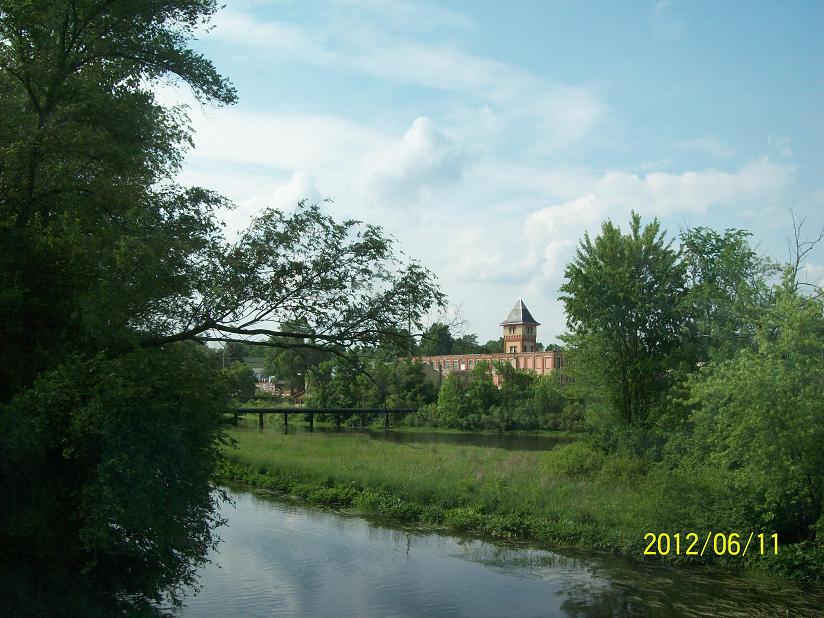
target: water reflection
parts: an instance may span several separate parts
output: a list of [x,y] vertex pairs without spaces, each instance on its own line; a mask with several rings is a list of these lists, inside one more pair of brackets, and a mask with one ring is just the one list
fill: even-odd
[[600,555],[558,553],[522,547],[504,546],[437,534],[419,527],[390,527],[377,522],[259,497],[247,492],[230,492],[237,508],[226,505],[222,509],[230,524],[220,533],[224,540],[217,555],[201,575],[202,594],[189,599],[182,617],[244,616],[543,616],[609,617],[616,616],[733,616],[818,615],[824,601],[821,593],[753,585],[746,581],[700,570],[667,568],[653,563],[640,564]]

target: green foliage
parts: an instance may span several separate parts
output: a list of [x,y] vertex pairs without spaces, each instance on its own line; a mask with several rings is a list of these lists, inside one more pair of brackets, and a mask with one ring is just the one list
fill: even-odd
[[640,216],[633,212],[629,233],[625,234],[610,221],[605,222],[594,241],[586,234],[572,263],[565,270],[566,281],[561,287],[570,333],[566,339],[571,351],[571,367],[576,383],[600,400],[608,403],[625,424],[648,425],[655,404],[668,385],[667,372],[672,354],[677,350],[683,318],[682,299],[685,293],[685,267],[661,230],[657,220],[641,228]]
[[486,354],[490,354],[501,353],[504,349],[504,341],[502,336],[498,340],[489,340],[484,344],[478,347],[477,353]]
[[699,227],[684,231],[680,236],[682,259],[686,267],[688,291],[683,300],[686,319],[682,353],[689,363],[728,358],[739,349],[752,345],[759,314],[769,305],[770,293],[765,279],[776,270],[769,261],[759,257],[748,243],[750,233],[743,230],[727,230],[722,234],[706,228]]
[[245,364],[241,362],[236,362],[221,371],[225,390],[230,397],[239,402],[245,402],[250,400],[256,395],[256,379],[252,370]]
[[565,445],[554,450],[550,456],[544,458],[541,472],[551,477],[573,480],[592,476],[600,470],[604,464],[605,458],[604,454],[585,442],[578,442],[571,444]]
[[344,357],[336,357],[323,362],[309,371],[306,401],[308,405],[320,407],[372,408],[418,408],[434,402],[436,397],[435,386],[425,375],[423,365],[407,359],[394,359],[378,354],[367,359],[362,356],[360,367]]
[[785,538],[797,540],[814,537],[813,527],[824,514],[824,403],[821,396],[824,379],[824,304],[819,300],[802,297],[785,287],[778,290],[775,305],[760,319],[753,349],[742,348],[731,359],[705,365],[691,384],[691,404],[696,407],[691,420],[694,425],[695,457],[709,456],[709,464],[724,468],[738,485],[749,488],[754,497],[750,506],[758,524],[777,531]]
[[471,333],[455,336],[450,329],[449,325],[439,322],[435,322],[422,334],[416,353],[423,356],[432,355],[465,354],[500,353],[503,349],[503,338],[496,340],[491,340],[482,345],[478,343],[477,335]]
[[[438,395],[437,414],[427,411],[432,426],[472,430],[579,430],[581,426],[581,413],[565,398],[559,376],[555,373],[539,376],[530,371],[514,369],[509,363],[495,362],[492,366],[479,362],[467,378],[451,372],[444,378]],[[500,375],[503,384],[498,388],[493,382],[493,371]]]
[[222,354],[223,354],[223,363],[230,364],[237,362],[243,362],[246,357],[255,356],[258,351],[253,345],[242,342],[227,342],[224,347]]
[[[820,532],[824,514],[824,412],[821,395],[824,382],[824,302],[821,294],[805,296],[796,280],[800,261],[816,243],[800,243],[795,263],[785,268],[784,280],[770,287],[768,280],[778,269],[749,246],[749,233],[740,230],[714,231],[699,227],[682,233],[680,253],[663,244],[656,221],[641,233],[639,218],[634,214],[630,236],[624,236],[608,221],[593,244],[586,236],[573,263],[567,268],[564,300],[569,314],[572,383],[564,392],[571,402],[584,403],[591,444],[609,455],[598,469],[599,482],[627,486],[643,476],[661,499],[649,515],[659,529],[750,530],[777,532],[783,543],[798,543],[764,568],[809,579],[820,579],[823,569]],[[553,460],[563,471],[564,460]]]
[[205,58],[188,48],[190,37],[218,8],[212,0],[127,2],[20,2],[5,0],[0,5],[0,219],[0,286],[4,291],[0,300],[0,339],[14,352],[15,363],[0,367],[0,401],[30,384],[39,372],[54,365],[62,349],[94,351],[123,345],[127,329],[146,327],[169,318],[192,292],[193,282],[203,278],[202,263],[215,248],[213,240],[218,227],[210,211],[225,201],[205,189],[182,189],[173,182],[191,137],[181,110],[159,106],[151,87],[154,80],[172,78],[189,86],[201,100],[219,104],[234,102],[234,91]]
[[218,247],[214,208],[226,202],[206,189],[180,187],[173,182],[191,138],[183,110],[161,107],[153,91],[158,79],[174,79],[190,87],[201,100],[217,104],[234,102],[234,90],[207,60],[187,46],[192,36],[218,8],[214,1],[82,2],[0,2],[0,274],[0,339],[13,362],[0,367],[0,543],[0,613],[7,615],[144,615],[158,612],[152,602],[166,596],[174,602],[212,543],[216,504],[209,478],[218,456],[220,412],[226,402],[225,385],[213,358],[182,345],[142,351],[138,343],[149,334],[168,332],[196,302],[196,283],[204,280]]
[[[304,391],[308,371],[329,357],[329,353],[317,349],[317,342],[304,336],[271,336],[268,342],[271,346],[267,351],[265,357],[265,371],[278,379],[283,380],[291,391]],[[301,333],[309,330],[306,325],[286,323],[281,325],[281,330],[288,332]]]
[[420,343],[418,347],[418,353],[421,355],[444,355],[452,353],[455,340],[450,331],[449,326],[440,322],[436,322],[425,330],[421,337]]
[[212,530],[218,522],[215,513],[216,499],[209,481],[223,444],[220,421],[228,399],[212,359],[189,346],[177,345],[164,350],[137,350],[113,360],[100,355],[90,359],[73,358],[38,377],[33,387],[5,404],[0,415],[0,468],[5,507],[0,509],[3,555],[0,564],[0,596],[9,615],[107,615],[145,613],[166,594],[192,582],[196,569],[213,543]]

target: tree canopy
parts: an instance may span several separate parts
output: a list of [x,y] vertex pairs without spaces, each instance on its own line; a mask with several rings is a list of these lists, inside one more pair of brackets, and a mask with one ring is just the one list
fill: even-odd
[[679,346],[683,316],[682,299],[686,291],[685,267],[656,219],[642,228],[639,214],[633,212],[628,233],[624,234],[610,220],[604,223],[598,236],[593,240],[586,234],[580,244],[575,257],[565,270],[566,282],[561,286],[570,334],[567,339],[582,369],[575,378],[591,390],[600,391],[627,423],[644,422],[657,395],[665,388],[669,358]]

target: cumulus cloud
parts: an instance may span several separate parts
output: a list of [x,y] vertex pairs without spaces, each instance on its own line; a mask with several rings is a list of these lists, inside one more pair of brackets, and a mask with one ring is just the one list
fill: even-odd
[[300,201],[305,200],[310,203],[320,203],[324,198],[317,186],[315,178],[306,172],[298,171],[293,174],[286,183],[276,184],[268,191],[264,193],[258,193],[238,201],[234,210],[227,212],[224,216],[228,237],[233,238],[247,227],[253,218],[259,214],[262,209],[269,207],[287,211],[294,209]]
[[587,193],[571,200],[535,211],[528,217],[524,230],[525,237],[530,245],[535,248],[531,255],[542,255],[540,262],[533,265],[543,277],[557,277],[585,231],[596,231],[601,222],[610,217],[619,224],[628,220],[630,211],[634,210],[646,216],[670,217],[682,213],[704,214],[713,207],[742,207],[756,200],[762,203],[775,199],[793,181],[795,168],[762,158],[748,163],[735,172],[712,170],[698,172],[690,171],[679,174],[657,172],[641,175],[624,172],[609,172],[604,174]]
[[508,271],[500,240],[491,229],[469,226],[461,229],[460,242],[450,242],[447,234],[442,245],[444,254],[446,258],[444,270],[449,278],[477,281],[499,281],[506,277]]
[[192,114],[193,125],[196,132],[194,156],[201,159],[240,164],[251,164],[289,171],[300,169],[315,171],[321,169],[337,169],[348,166],[353,159],[384,145],[385,138],[382,133],[367,126],[329,115],[285,113],[254,113],[237,109],[222,109],[207,115],[195,110]]
[[356,186],[366,195],[377,201],[387,199],[407,202],[423,195],[428,195],[459,180],[475,157],[455,144],[443,133],[437,129],[430,118],[418,117],[400,140],[390,144],[374,155],[356,179]]
[[293,208],[300,201],[305,200],[310,203],[319,203],[324,199],[317,187],[315,179],[312,175],[302,171],[299,171],[294,173],[287,183],[276,188],[271,195],[269,206],[277,209],[286,210]]

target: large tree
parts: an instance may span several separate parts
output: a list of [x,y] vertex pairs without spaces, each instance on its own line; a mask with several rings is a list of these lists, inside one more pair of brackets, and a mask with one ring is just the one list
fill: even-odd
[[579,246],[575,257],[565,270],[566,281],[561,287],[570,333],[565,342],[569,344],[577,385],[590,393],[600,393],[606,406],[611,407],[626,424],[645,423],[656,398],[665,390],[671,356],[679,344],[684,315],[681,301],[685,293],[685,267],[656,220],[642,227],[640,216],[633,212],[628,233],[624,233],[610,221],[606,221],[594,241],[587,233]]
[[[430,305],[443,303],[431,274],[415,263],[402,262],[379,228],[354,221],[336,222],[317,206],[302,204],[292,213],[264,210],[238,242],[228,243],[222,236],[216,210],[230,204],[204,188],[180,186],[174,181],[191,138],[185,109],[161,106],[155,94],[162,81],[179,81],[207,104],[230,104],[235,92],[208,60],[190,48],[191,38],[218,9],[213,0],[65,0],[0,1],[0,333],[8,361],[0,366],[0,608],[2,615],[137,615],[157,612],[158,601],[176,601],[212,542],[217,499],[209,480],[222,445],[221,411],[237,387],[220,372],[220,358],[198,344],[299,337],[294,347],[342,352],[356,345],[375,345],[398,334],[397,324],[418,328]],[[294,333],[277,325],[298,323],[310,330]]]
[[683,300],[683,308],[686,319],[684,333],[684,358],[691,366],[712,359],[725,359],[739,349],[753,345],[759,315],[768,308],[771,292],[766,280],[777,268],[769,261],[759,256],[749,244],[750,232],[730,228],[722,233],[701,226],[685,230],[680,234],[681,256],[686,269],[688,291]]

